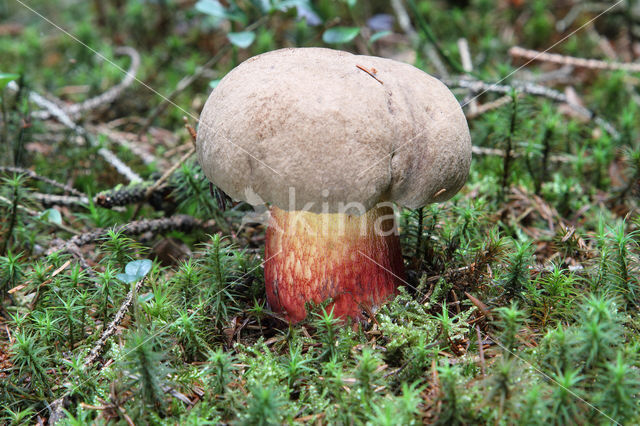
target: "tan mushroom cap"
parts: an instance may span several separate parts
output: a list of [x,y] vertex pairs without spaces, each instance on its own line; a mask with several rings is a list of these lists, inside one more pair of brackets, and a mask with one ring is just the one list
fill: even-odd
[[198,159],[207,177],[230,196],[254,204],[269,202],[285,210],[305,210],[313,212],[344,213],[347,203],[357,203],[367,210],[383,201],[391,201],[410,208],[417,208],[433,202],[446,200],[455,194],[467,180],[471,159],[471,141],[466,119],[456,99],[444,84],[413,66],[384,58],[357,55],[323,48],[289,48],[258,55],[242,63],[225,76],[210,96],[201,114],[197,140]]

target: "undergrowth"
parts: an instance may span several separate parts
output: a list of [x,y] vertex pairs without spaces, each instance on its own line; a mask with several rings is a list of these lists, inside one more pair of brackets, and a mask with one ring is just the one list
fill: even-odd
[[[0,17],[17,21],[14,37],[0,31],[0,71],[18,75],[0,78],[0,331],[0,423],[35,423],[62,412],[61,424],[224,424],[269,425],[298,423],[390,425],[401,424],[639,424],[640,407],[640,215],[640,130],[637,73],[587,69],[565,71],[528,64],[524,69],[506,53],[511,45],[543,49],[575,30],[553,53],[600,58],[604,41],[619,57],[633,59],[626,46],[638,38],[638,17],[630,1],[597,19],[590,33],[577,31],[582,22],[595,16],[585,9],[573,23],[564,22],[573,2],[509,1],[404,2],[415,33],[406,36],[388,2],[371,1],[268,2],[261,1],[132,1],[78,2],[72,9],[35,0],[32,5],[126,70],[130,60],[115,54],[113,45],[130,44],[143,55],[138,77],[165,95],[221,50],[218,61],[171,100],[197,115],[211,89],[224,74],[249,56],[282,47],[326,45],[322,36],[334,28],[335,48],[384,56],[394,54],[433,74],[440,73],[434,54],[450,74],[461,74],[459,37],[468,40],[475,68],[465,76],[511,86],[505,93],[454,90],[468,113],[472,97],[483,106],[497,100],[504,103],[468,120],[476,152],[466,186],[449,202],[398,211],[398,221],[407,279],[394,298],[356,325],[336,319],[329,303],[310,307],[306,320],[290,326],[266,302],[262,272],[264,228],[247,203],[235,204],[208,183],[197,163],[188,159],[156,189],[152,184],[192,146],[188,132],[182,129],[184,111],[164,107],[142,86],[135,86],[110,104],[85,113],[77,122],[94,132],[104,123],[153,152],[155,162],[147,162],[106,134],[98,139],[144,179],[127,183],[86,139],[50,119],[40,119],[28,90],[50,94],[72,104],[101,93],[122,79],[120,72],[66,36],[53,31],[17,5],[0,5]],[[525,81],[564,91],[567,77],[573,82],[568,96],[593,111],[588,119],[561,103],[522,90]],[[187,215],[195,224],[135,231],[121,225]],[[228,43],[227,34],[247,31],[255,37],[248,47]],[[82,237],[101,230],[91,241],[66,246],[77,232]],[[144,273],[131,275],[131,265],[149,267]],[[5,86],[9,78],[20,86],[19,92]],[[52,194],[75,198],[70,200],[51,200]],[[111,325],[124,305],[124,313],[117,324]],[[29,170],[56,182],[34,178]],[[96,346],[100,355],[87,363]]]

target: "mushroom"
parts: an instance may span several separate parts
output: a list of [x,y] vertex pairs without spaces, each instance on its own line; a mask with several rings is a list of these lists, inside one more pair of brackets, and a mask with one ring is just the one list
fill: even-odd
[[471,140],[465,117],[456,99],[444,84],[413,66],[384,58],[357,55],[323,48],[291,48],[273,51],[250,58],[227,74],[211,94],[202,112],[197,139],[198,159],[207,178],[233,198],[256,204],[263,200],[272,204],[266,234],[264,272],[267,297],[272,309],[295,323],[306,317],[306,302],[320,303],[330,298],[335,316],[360,319],[389,299],[404,280],[404,267],[392,203],[412,208],[449,199],[462,187],[468,176],[471,158]]

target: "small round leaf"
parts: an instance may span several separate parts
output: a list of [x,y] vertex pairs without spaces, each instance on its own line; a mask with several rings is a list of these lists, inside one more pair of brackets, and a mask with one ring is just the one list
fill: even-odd
[[356,27],[334,27],[329,29],[324,32],[322,38],[325,43],[330,44],[334,44],[347,43],[351,41],[360,33],[360,29]]
[[232,12],[227,9],[217,0],[200,0],[195,4],[195,9],[200,12],[219,19],[227,19],[238,22],[243,23],[246,21],[246,17],[242,11],[238,10]]
[[132,276],[139,280],[143,278],[151,269],[152,265],[152,261],[148,259],[140,260],[130,262],[126,265],[125,270],[126,275]]
[[382,38],[388,35],[392,34],[392,32],[388,30],[383,30],[385,31],[381,31],[377,32],[370,37],[369,43],[373,43]]
[[117,274],[116,277],[117,279],[126,283],[129,284],[137,281],[137,277],[135,276],[124,273],[119,273],[121,274]]
[[252,44],[256,37],[255,33],[251,31],[244,31],[242,32],[232,32],[227,34],[229,41],[234,45],[241,48],[247,48]]
[[40,219],[47,221],[51,223],[60,224],[62,223],[62,220],[60,212],[55,209],[51,208],[42,212],[39,216]]

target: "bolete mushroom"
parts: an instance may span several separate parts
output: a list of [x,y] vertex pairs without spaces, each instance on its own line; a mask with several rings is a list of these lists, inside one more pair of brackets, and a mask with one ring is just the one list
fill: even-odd
[[202,112],[197,139],[198,159],[206,176],[231,197],[253,203],[258,199],[271,203],[271,215],[266,234],[264,271],[267,297],[271,308],[295,323],[306,316],[305,302],[319,303],[331,297],[335,315],[360,319],[364,311],[373,311],[393,295],[405,274],[392,203],[412,208],[448,199],[462,187],[468,175],[471,158],[471,141],[465,117],[453,94],[439,81],[411,65],[379,57],[363,56],[322,48],[288,48],[259,55],[245,61],[225,76],[211,94]]

